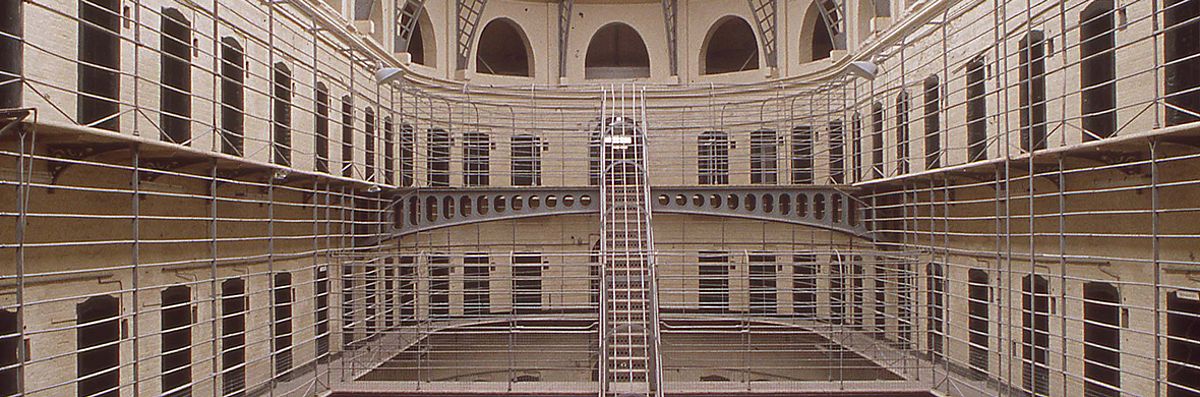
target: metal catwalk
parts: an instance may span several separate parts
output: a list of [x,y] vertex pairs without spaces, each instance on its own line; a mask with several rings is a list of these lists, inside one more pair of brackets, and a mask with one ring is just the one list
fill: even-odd
[[618,89],[605,89],[601,123],[601,202],[601,231],[602,283],[601,328],[602,332],[601,395],[625,395],[629,394],[662,396],[662,374],[659,344],[657,291],[653,265],[653,243],[646,157],[645,125],[638,122],[644,119],[644,99],[635,88],[628,90],[623,86]]

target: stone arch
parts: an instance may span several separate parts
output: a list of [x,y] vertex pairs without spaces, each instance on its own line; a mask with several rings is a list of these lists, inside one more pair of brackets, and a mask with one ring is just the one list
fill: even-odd
[[645,42],[640,34],[630,25],[619,22],[613,22],[603,26],[595,32],[589,42],[585,59],[585,79],[602,79],[643,78],[650,77],[650,61],[648,52]]
[[744,18],[733,15],[728,15],[717,20],[710,28],[703,42],[700,52],[699,66],[701,74],[716,74],[760,69],[760,54],[757,37],[752,27]]
[[487,23],[479,36],[476,47],[476,73],[510,76],[532,77],[534,64],[532,48],[524,31],[517,22],[507,18],[497,18]]

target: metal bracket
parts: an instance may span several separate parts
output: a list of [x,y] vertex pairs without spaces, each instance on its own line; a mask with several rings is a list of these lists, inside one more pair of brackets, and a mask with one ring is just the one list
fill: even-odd
[[571,25],[574,0],[560,0],[558,4],[558,23],[559,77],[566,77],[567,67],[566,67],[568,55],[568,41]]
[[159,171],[172,171],[189,166],[202,163],[206,163],[210,160],[206,158],[179,158],[168,157],[164,158],[159,158],[139,159],[139,166],[138,168],[140,181],[154,181],[165,174]]
[[[132,150],[132,145],[123,143],[110,143],[106,144],[54,144],[48,145],[48,153],[53,157],[74,160],[83,160],[107,153],[123,150]],[[51,173],[50,185],[56,185],[62,174],[75,163],[69,162],[50,160],[47,163],[47,170]]]
[[817,7],[826,25],[835,50],[845,50],[847,46],[845,10],[845,5],[843,0],[817,0]]
[[403,0],[404,6],[398,8],[396,23],[398,29],[394,45],[393,52],[407,52],[409,47],[409,43],[413,34],[419,27],[419,20],[424,11],[424,0]]
[[768,67],[777,67],[777,4],[775,0],[747,0],[761,39],[766,63]]
[[468,68],[468,61],[470,56],[472,43],[477,31],[479,22],[487,2],[487,0],[456,0],[457,52],[457,70],[464,70]]
[[672,76],[678,76],[678,40],[677,36],[678,6],[677,0],[662,0],[668,50],[670,72]]

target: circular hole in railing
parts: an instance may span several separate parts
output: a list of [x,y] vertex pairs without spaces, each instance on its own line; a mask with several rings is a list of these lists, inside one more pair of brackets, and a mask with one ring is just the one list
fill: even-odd
[[699,194],[694,194],[692,198],[692,205],[696,207],[698,207],[703,206],[704,202],[704,198],[703,195]]
[[658,201],[661,206],[665,206],[669,204],[670,200],[667,194],[660,194],[658,197]]
[[455,215],[454,208],[455,201],[453,197],[447,196],[442,199],[443,205],[443,217],[448,220],[453,219]]
[[419,223],[419,207],[420,205],[418,197],[412,197],[409,199],[408,208],[409,224],[414,226]]
[[678,206],[686,206],[687,202],[686,196],[682,194],[677,194],[675,198],[675,204]]
[[843,223],[843,200],[841,195],[835,194],[831,196],[831,205],[832,221],[835,223]]
[[817,194],[813,196],[813,213],[815,218],[820,219],[825,219],[825,195],[821,194]]
[[461,196],[459,203],[459,207],[460,213],[462,217],[470,217],[472,214],[472,201],[469,197],[465,196]]
[[557,196],[555,195],[548,195],[546,198],[545,202],[547,207],[549,208],[553,208],[557,207],[557,201],[558,203]]
[[745,209],[749,211],[754,211],[757,207],[757,199],[756,195],[752,194],[747,194],[745,197]]
[[859,209],[858,202],[851,198],[848,201],[848,222],[850,226],[854,227],[858,226],[859,220]]
[[579,197],[579,202],[581,206],[590,206],[592,199],[589,195],[583,195]]
[[438,201],[436,197],[431,197],[426,198],[426,217],[429,222],[435,222],[438,218]]
[[796,212],[797,216],[802,217],[807,217],[809,209],[808,206],[808,196],[805,194],[798,194],[796,197]]
[[734,210],[738,209],[739,205],[739,196],[735,194],[728,194],[727,199],[727,205],[729,209]]
[[565,195],[563,198],[563,203],[565,207],[571,207],[573,206],[575,201],[574,196],[570,195]]
[[495,197],[493,201],[493,207],[496,212],[505,212],[507,205],[507,199],[505,195],[501,195]]
[[770,194],[764,194],[762,197],[762,202],[763,212],[770,213],[774,212],[774,195]]
[[791,195],[786,193],[779,196],[779,205],[780,213],[784,215],[789,215],[791,211]]
[[534,195],[529,197],[529,208],[534,209],[535,209],[539,208],[541,203],[540,196]]
[[516,195],[512,198],[512,202],[511,204],[512,210],[516,211],[520,211],[524,209],[524,199],[521,195]]
[[486,215],[489,211],[489,205],[490,201],[488,196],[479,196],[476,201],[477,205],[477,211],[479,215]]
[[722,200],[721,195],[717,194],[711,194],[709,198],[709,201],[710,207],[715,208],[713,209],[720,208],[722,205]]

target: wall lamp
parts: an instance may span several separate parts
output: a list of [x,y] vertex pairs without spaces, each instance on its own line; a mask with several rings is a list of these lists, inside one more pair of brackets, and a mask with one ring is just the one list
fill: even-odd
[[846,69],[849,74],[869,80],[874,80],[879,72],[879,69],[877,65],[871,62],[865,61],[854,61],[849,64]]

